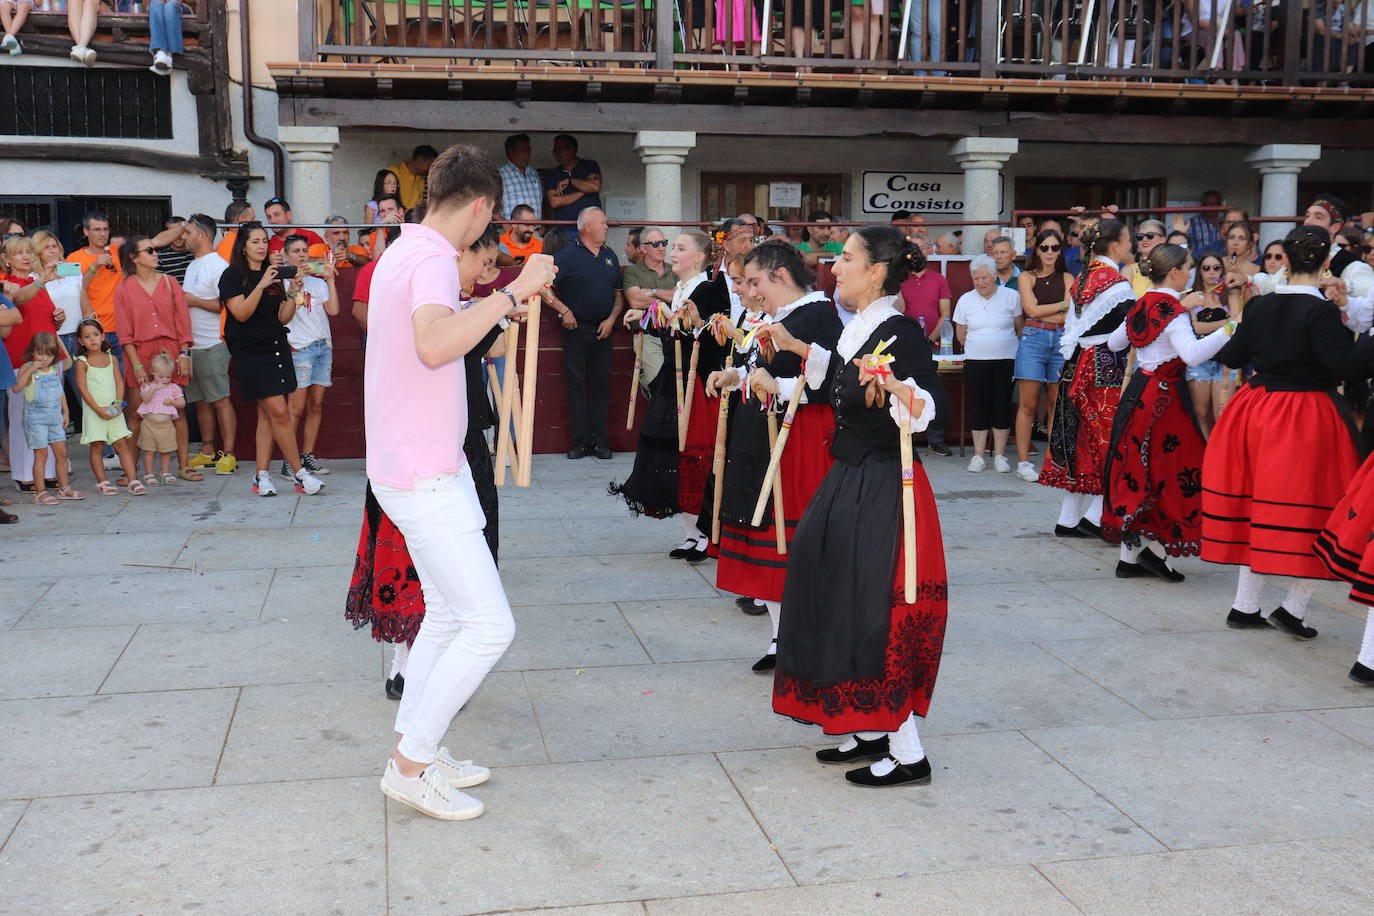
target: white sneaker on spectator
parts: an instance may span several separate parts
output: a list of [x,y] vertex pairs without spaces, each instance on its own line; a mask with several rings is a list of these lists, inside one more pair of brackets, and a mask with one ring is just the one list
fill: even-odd
[[297,491],[309,495],[314,495],[320,492],[324,485],[324,482],[303,468],[294,475],[295,484]]
[[87,49],[83,46],[78,45],[74,45],[69,52],[69,57],[74,61],[80,63],[84,62],[84,53]]
[[82,48],[82,56],[80,62],[88,68],[92,68],[97,58],[97,51],[88,47]]
[[380,782],[381,791],[389,798],[418,810],[422,813],[440,820],[463,820],[475,818],[484,813],[485,808],[481,801],[458,790],[451,785],[442,767],[430,764],[417,780],[407,780],[402,777],[393,760],[388,760],[386,770]]
[[252,487],[254,493],[261,497],[268,497],[277,495],[277,492],[272,482],[270,472],[264,471],[260,471],[256,473]]
[[489,780],[491,774],[488,768],[475,764],[470,760],[459,761],[454,759],[446,747],[441,747],[433,765],[443,771],[450,784],[455,788],[467,788],[483,784]]
[[985,459],[980,455],[975,455],[970,461],[967,467],[967,471],[973,473],[983,472],[985,465]]
[[6,34],[0,41],[0,49],[6,50],[12,55],[17,55],[23,52],[18,41],[14,36]]
[[1034,466],[1030,461],[1018,462],[1017,470],[1017,474],[1020,479],[1029,482],[1037,482],[1039,479],[1039,475]]
[[120,457],[117,455],[107,457],[103,458],[102,464],[105,469],[110,470],[120,469],[122,466]]
[[157,75],[166,76],[172,72],[173,66],[173,59],[170,54],[161,50],[155,51],[155,58],[154,62],[149,69]]
[[1012,469],[1011,465],[1004,455],[996,455],[994,458],[994,468],[999,473],[1009,473]]

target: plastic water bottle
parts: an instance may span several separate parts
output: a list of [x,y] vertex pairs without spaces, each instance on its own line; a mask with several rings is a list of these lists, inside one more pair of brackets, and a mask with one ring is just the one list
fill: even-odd
[[948,359],[954,355],[953,351],[954,333],[953,326],[951,322],[947,320],[941,325],[940,336],[940,345],[939,354],[942,359]]

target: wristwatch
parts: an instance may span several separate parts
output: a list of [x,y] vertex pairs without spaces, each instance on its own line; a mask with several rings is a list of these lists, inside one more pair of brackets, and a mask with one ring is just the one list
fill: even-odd
[[508,287],[503,287],[495,291],[505,295],[510,300],[512,309],[517,308],[519,303],[515,295],[510,291]]

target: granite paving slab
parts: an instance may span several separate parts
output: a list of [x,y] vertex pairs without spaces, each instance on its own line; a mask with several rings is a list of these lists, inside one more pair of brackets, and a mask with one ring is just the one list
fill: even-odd
[[270,569],[224,571],[202,570],[144,570],[140,573],[103,577],[96,601],[92,599],[89,581],[75,577],[58,580],[49,591],[16,625],[17,629],[83,626],[106,626],[133,623],[215,622],[256,619],[261,613],[274,571]]
[[57,628],[8,631],[0,642],[0,700],[93,694],[97,691],[134,635],[136,627],[132,625],[117,626]]

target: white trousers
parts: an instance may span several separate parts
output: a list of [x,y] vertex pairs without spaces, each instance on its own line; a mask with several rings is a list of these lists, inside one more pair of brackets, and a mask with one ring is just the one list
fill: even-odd
[[405,672],[406,685],[395,723],[395,731],[402,736],[398,749],[405,758],[422,763],[432,763],[454,716],[477,690],[485,676],[499,660],[514,638],[514,622],[497,569],[483,535],[485,518],[478,501],[470,469],[466,466],[458,473],[417,480],[414,490],[401,490],[372,481],[375,498],[404,536],[419,577],[426,606],[426,615],[409,654]]

